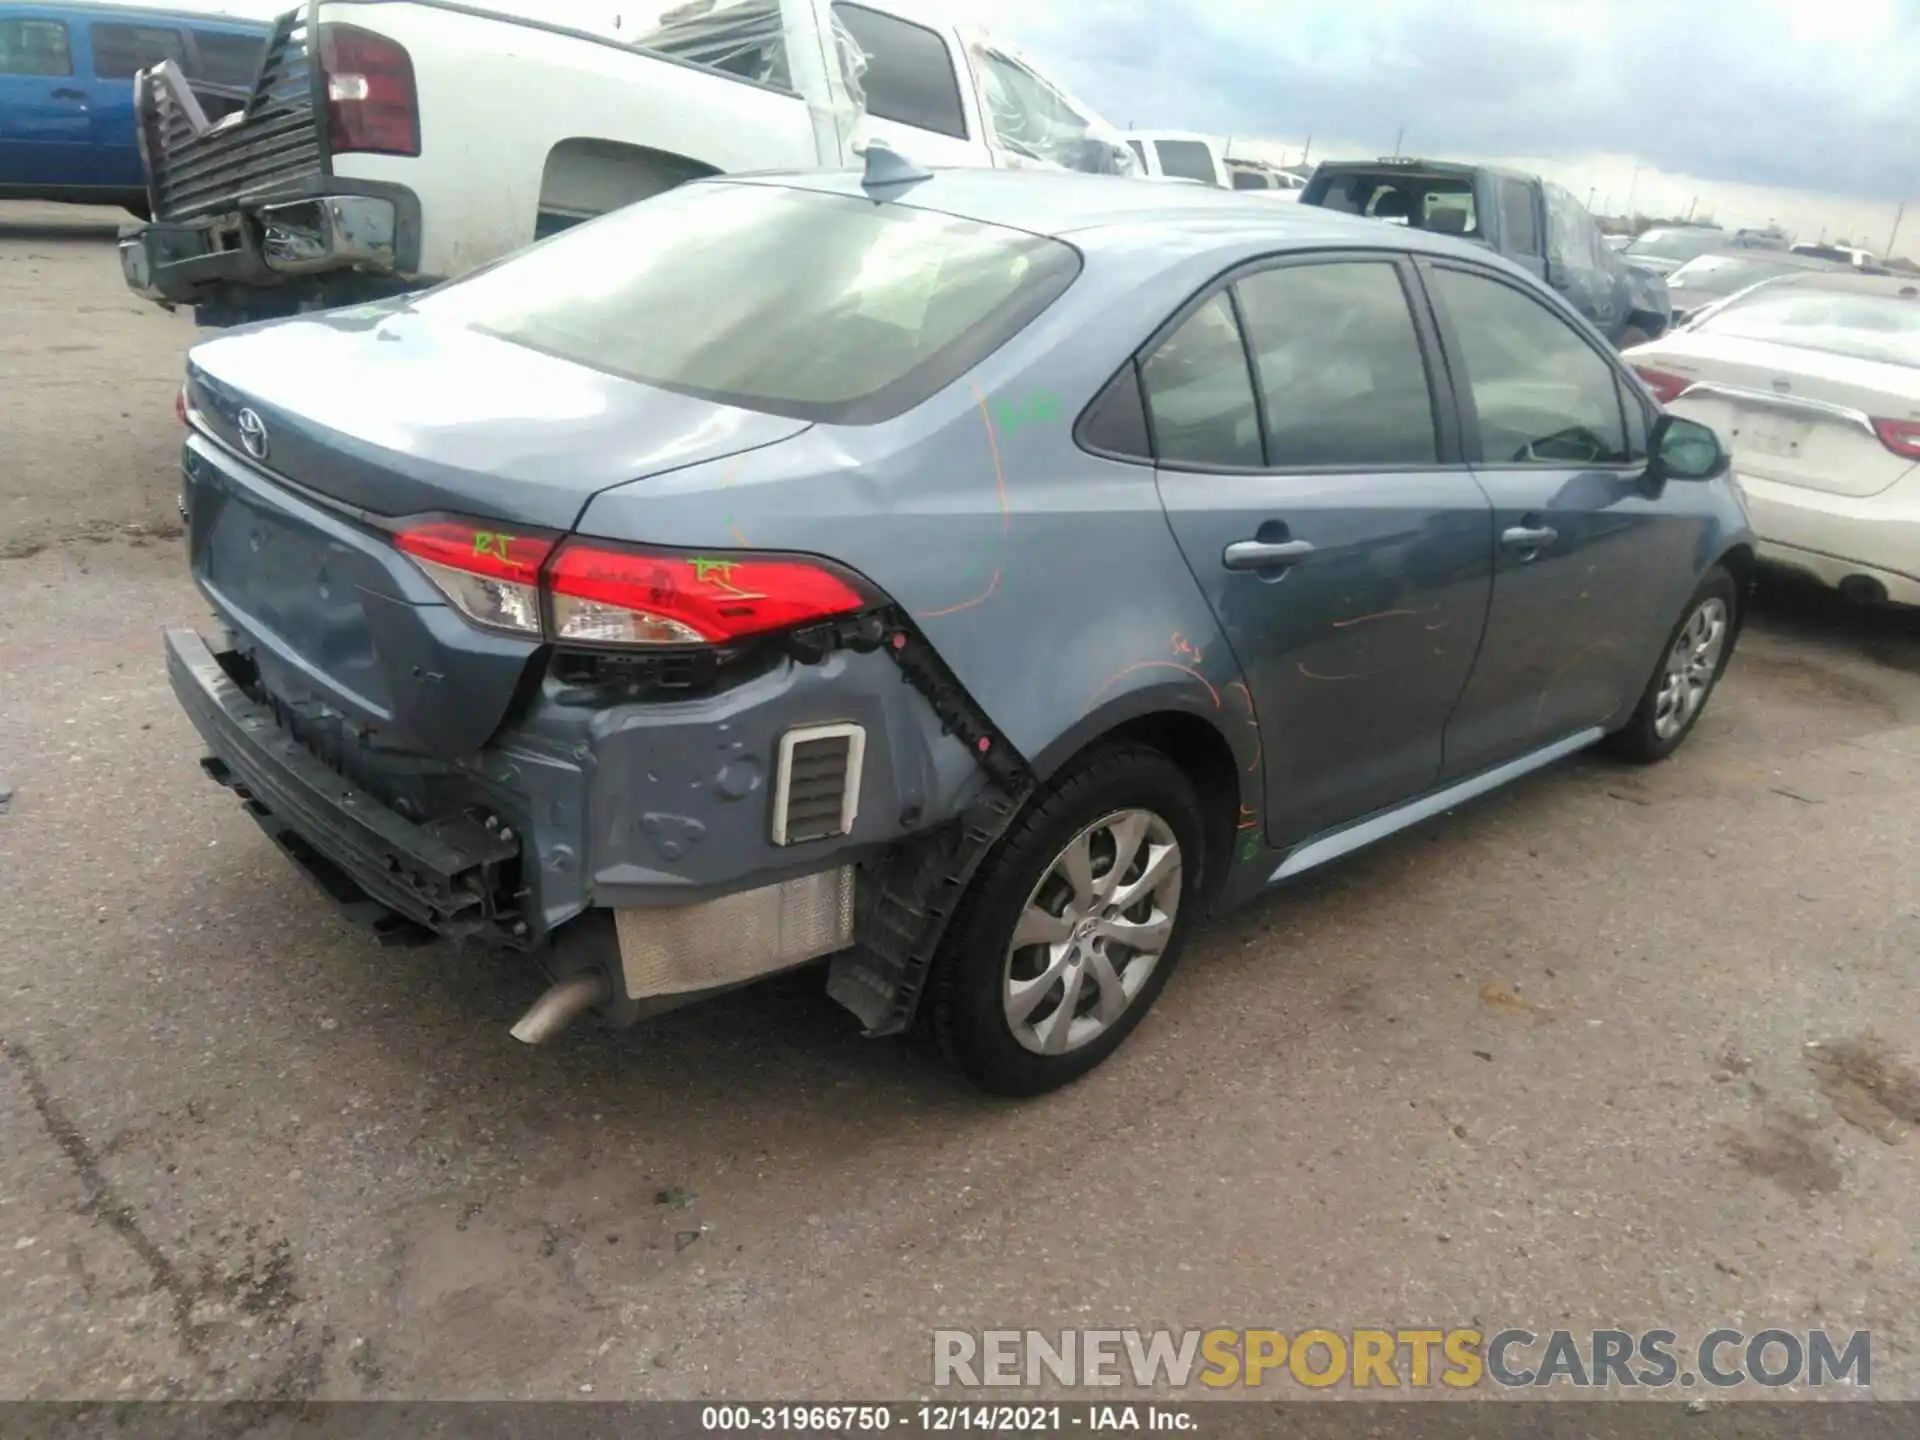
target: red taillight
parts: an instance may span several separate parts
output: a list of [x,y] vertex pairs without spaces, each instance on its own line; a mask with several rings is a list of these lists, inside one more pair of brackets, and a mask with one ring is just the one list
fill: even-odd
[[326,87],[330,149],[335,154],[355,152],[416,156],[420,154],[419,101],[410,56],[403,46],[384,36],[350,25],[329,22],[319,27],[321,66]]
[[1876,432],[1883,443],[1889,450],[1903,457],[1920,460],[1920,421],[1889,419],[1877,419],[1872,422]]
[[553,639],[616,645],[694,645],[719,643],[790,628],[863,609],[870,601],[850,578],[827,564],[796,557],[733,553],[719,556],[660,553],[576,540],[561,545],[545,578],[552,599]]
[[1648,367],[1635,365],[1634,370],[1647,385],[1658,402],[1664,406],[1677,398],[1689,388],[1693,382],[1690,378],[1675,375]]
[[410,555],[440,590],[466,617],[485,627],[536,637],[541,634],[539,572],[554,546],[550,537],[519,534],[463,521],[434,521],[408,528],[395,536],[398,548]]
[[617,646],[685,646],[717,644],[801,626],[866,608],[874,599],[856,578],[828,563],[795,556],[733,552],[719,555],[667,552],[491,528],[486,522],[447,519],[424,522],[397,532],[395,542],[465,617],[487,628],[564,642]]

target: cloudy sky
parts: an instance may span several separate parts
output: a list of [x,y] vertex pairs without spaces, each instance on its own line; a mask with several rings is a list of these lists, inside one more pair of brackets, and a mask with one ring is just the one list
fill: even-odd
[[[1406,153],[1538,161],[1577,193],[1624,209],[1631,189],[1639,206],[1684,210],[1693,197],[1724,221],[1861,230],[1860,243],[1885,244],[1898,201],[1920,202],[1920,0],[1187,0],[975,0],[966,9],[1031,52],[1107,118],[1123,126],[1187,128],[1236,137],[1235,151],[1261,152],[1256,136],[1297,150],[1311,131],[1315,156],[1388,154],[1403,123]],[[1920,254],[1920,213],[1915,213],[1899,249]]]

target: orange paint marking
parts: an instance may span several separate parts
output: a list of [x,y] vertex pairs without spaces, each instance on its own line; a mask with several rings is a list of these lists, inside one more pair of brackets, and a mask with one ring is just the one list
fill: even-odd
[[967,610],[983,603],[995,593],[1001,578],[1001,572],[997,567],[993,572],[985,589],[978,595],[968,600],[952,606],[930,611],[916,612],[913,618],[922,620],[947,616]]
[[[1259,771],[1264,755],[1263,741],[1260,734],[1256,708],[1249,687],[1242,681],[1229,682],[1228,688],[1237,690],[1244,696],[1248,712],[1247,725],[1254,731],[1256,739],[1255,756],[1246,769],[1246,773],[1253,773]],[[1247,807],[1242,806],[1243,812],[1252,813]]]
[[1128,675],[1146,668],[1164,668],[1176,670],[1189,676],[1204,686],[1217,709],[1221,704],[1218,690],[1197,671],[1172,661],[1156,660],[1145,660],[1130,665],[1112,675],[1099,689],[1082,712],[1084,714],[1091,710],[1101,697]]
[[1009,532],[1010,525],[1010,514],[1004,470],[997,441],[997,434],[987,401],[976,382],[971,385],[986,429],[995,472],[996,492],[1001,515],[1003,535]]

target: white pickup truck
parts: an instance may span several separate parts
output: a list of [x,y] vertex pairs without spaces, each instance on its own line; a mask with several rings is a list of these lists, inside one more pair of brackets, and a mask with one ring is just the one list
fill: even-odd
[[1139,167],[1119,134],[1011,47],[902,0],[698,0],[664,13],[654,29],[631,42],[512,11],[511,0],[310,0],[278,19],[246,108],[210,124],[176,67],[164,63],[137,77],[136,109],[153,221],[121,237],[120,257],[129,288],[165,306],[192,304],[200,324],[223,325],[382,297],[458,277],[548,233],[690,180],[719,173],[851,166],[872,139],[923,165],[1042,166],[1134,175]]

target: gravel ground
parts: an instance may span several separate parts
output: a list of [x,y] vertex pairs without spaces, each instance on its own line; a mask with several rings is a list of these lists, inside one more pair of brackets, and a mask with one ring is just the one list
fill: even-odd
[[1920,899],[1912,882],[1920,802],[1920,626],[1774,588],[1694,739],[1675,761],[1641,772],[1583,757],[1375,850],[1203,931],[1162,1003],[1118,1058],[1071,1091],[1021,1106],[983,1102],[907,1045],[867,1042],[810,979],[775,982],[617,1036],[586,1030],[534,1052],[505,1035],[539,983],[509,958],[440,948],[386,953],[337,918],[197,766],[198,746],[165,686],[158,631],[205,619],[179,554],[171,399],[192,327],[128,297],[118,280],[111,213],[0,205],[0,796],[0,1157],[0,1397],[893,1397],[926,1390],[935,1326],[1397,1326],[1872,1329],[1875,1394],[1919,1398],[1920,1188],[1914,1118]]

